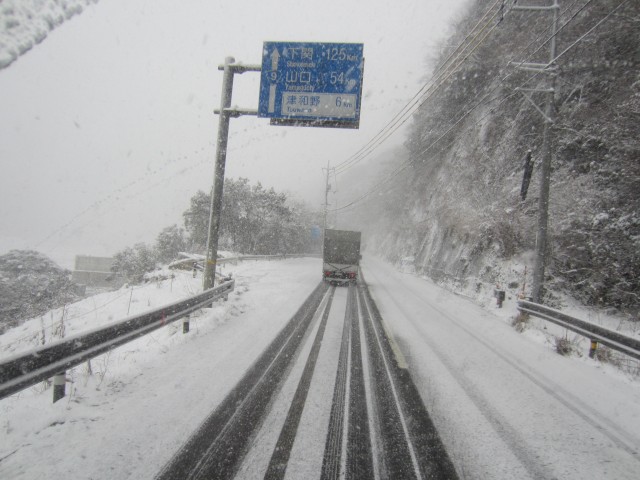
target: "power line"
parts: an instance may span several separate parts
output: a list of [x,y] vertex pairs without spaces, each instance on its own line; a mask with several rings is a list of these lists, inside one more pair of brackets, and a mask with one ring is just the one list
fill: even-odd
[[[463,59],[458,64],[449,74],[436,85],[427,83],[421,89],[405,107],[371,140],[355,154],[337,166],[337,173],[342,173],[355,164],[365,158],[377,148],[406,122],[435,92],[462,64],[480,45],[491,32],[501,23],[497,22],[493,27]],[[531,45],[540,40],[540,39],[549,28],[548,27],[523,49],[519,52],[518,56],[528,49]],[[429,88],[422,95],[423,100],[420,103],[413,111],[409,111],[420,99],[413,101],[429,84]],[[495,2],[487,11],[474,28],[475,29],[478,25],[495,5]],[[540,45],[532,54],[537,53],[553,36]],[[563,14],[570,10],[579,0],[575,0],[572,4],[564,10]],[[501,11],[497,11],[481,31],[485,29],[487,26]],[[399,119],[394,123],[395,119],[402,116],[406,116],[398,126]],[[446,65],[452,57],[451,54],[442,65]],[[589,0],[580,10],[581,10],[593,0]],[[446,70],[437,76],[440,77],[447,72]],[[433,82],[439,78],[433,78],[428,82]],[[392,130],[384,131],[391,125]],[[469,33],[463,41],[470,37]],[[477,34],[474,39],[478,37]],[[461,43],[458,48],[463,44]]]
[[[432,148],[444,138],[462,121],[486,99],[486,95],[481,101],[466,112],[445,132],[439,137],[431,143],[428,147],[406,161],[398,167],[391,174],[380,181],[364,194],[353,201],[339,208],[335,209],[335,211],[340,211],[356,205],[376,191],[378,187],[386,183],[397,176],[410,166],[413,162],[415,160]],[[478,120],[474,125],[481,123],[485,118],[491,114],[494,110],[511,97],[516,96],[516,92],[512,92],[503,96],[499,104]],[[487,103],[489,103],[498,99],[492,99]],[[453,144],[454,140],[449,144]]]
[[492,29],[487,32],[467,55],[459,61],[455,67],[451,67],[441,73],[440,77],[445,74],[448,74],[443,78],[439,78],[435,80],[439,80],[437,84],[431,84],[429,89],[417,100],[411,104],[395,122],[389,128],[384,130],[378,139],[374,142],[366,146],[362,153],[351,159],[348,164],[344,165],[337,173],[342,173],[346,170],[365,158],[369,155],[408,121],[412,116],[428,99],[432,97],[435,93],[457,70],[463,63],[480,45],[484,39],[497,27],[497,23]]
[[[505,82],[514,73],[512,71],[502,78],[494,88],[470,109],[466,112],[443,134],[435,140],[425,149],[399,166],[396,170],[376,184],[371,189],[361,196],[345,205],[337,208],[333,211],[341,211],[353,207],[376,191],[380,186],[394,178],[407,168],[419,156],[421,156],[433,147],[451,132],[452,129],[456,126],[474,110],[484,103],[485,99]],[[565,54],[610,17],[625,4],[629,1],[625,0],[614,9],[560,54],[556,56],[550,64]],[[556,31],[555,36],[579,15],[593,0],[589,0],[577,11]],[[504,96],[500,103],[478,121],[476,125],[479,123],[494,110],[501,105],[508,99],[516,95],[514,92]],[[526,86],[529,82],[541,75],[544,72],[540,71],[532,75],[521,84],[519,88]],[[536,53],[543,47],[541,46],[532,53],[532,55]],[[566,13],[577,1],[576,1],[564,12]],[[544,45],[552,38],[550,37],[541,45]],[[532,41],[525,49],[530,47]],[[526,63],[524,61],[519,64]]]
[[456,47],[454,51],[450,53],[448,57],[437,67],[435,72],[431,79],[417,91],[409,101],[379,132],[354,154],[346,160],[337,165],[336,168],[341,168],[344,164],[348,163],[350,159],[356,156],[364,150],[370,144],[383,134],[386,128],[390,126],[396,119],[402,116],[405,109],[409,108],[414,100],[421,96],[424,89],[427,88],[434,79],[439,70],[443,69],[450,59],[454,56],[483,20],[486,16],[499,0],[496,1],[487,11],[466,36]]
[[[351,166],[364,158],[382,143],[408,120],[413,113],[437,90],[476,49],[488,35],[496,28],[497,24],[493,26],[468,54],[458,62],[457,66],[446,65],[453,59],[454,62],[458,61],[459,57],[479,36],[490,24],[499,12],[496,11],[492,17],[485,23],[480,31],[474,35],[473,39],[460,51],[460,55],[458,55],[458,51],[482,21],[484,20],[491,10],[499,1],[495,1],[489,8],[478,23],[474,26],[472,30],[458,46],[438,68],[437,75],[435,75],[424,85],[419,90],[405,106],[379,132],[353,155],[335,167],[339,174]],[[441,78],[448,73],[449,73],[445,78]],[[441,82],[436,85],[439,80]]]

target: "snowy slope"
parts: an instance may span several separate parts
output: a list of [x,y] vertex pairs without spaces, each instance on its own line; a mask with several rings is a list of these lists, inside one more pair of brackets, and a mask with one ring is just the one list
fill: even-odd
[[72,17],[81,13],[86,6],[97,2],[99,0],[66,0],[61,2],[57,0],[5,0],[0,3],[0,69],[6,68],[20,56],[26,53],[37,44],[42,42],[51,31]]

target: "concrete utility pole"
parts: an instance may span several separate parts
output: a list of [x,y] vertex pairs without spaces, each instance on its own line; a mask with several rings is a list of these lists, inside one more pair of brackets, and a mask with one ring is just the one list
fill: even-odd
[[[545,64],[525,63],[518,64],[521,69],[546,73],[552,75],[547,89],[519,89],[523,94],[544,117],[543,140],[540,153],[541,159],[538,228],[536,239],[536,245],[534,269],[532,283],[532,293],[533,301],[538,303],[542,301],[548,235],[549,199],[551,168],[552,154],[551,150],[552,136],[552,126],[555,121],[555,112],[554,99],[557,70],[554,64],[556,56],[556,38],[559,7],[558,0],[553,0],[552,4],[547,6],[521,5],[513,5],[512,10],[552,12],[552,21],[549,54],[549,62]],[[527,92],[543,92],[546,96],[546,103],[544,112],[537,106]]]
[[330,170],[330,163],[328,160],[327,164],[326,173],[325,195],[324,210],[324,215],[323,228],[325,231],[327,227],[328,209],[328,194],[330,190],[329,178]]
[[221,212],[229,128],[230,118],[242,115],[257,115],[257,111],[243,110],[245,111],[230,109],[231,105],[234,74],[249,71],[260,71],[262,66],[236,65],[234,57],[226,57],[224,65],[218,68],[224,70],[220,110],[215,112],[219,114],[218,134],[216,148],[216,160],[214,172],[214,181],[211,194],[209,229],[207,242],[206,255],[203,278],[203,289],[208,290],[214,286],[215,272],[216,266]]
[[217,257],[219,226],[223,192],[230,114],[225,109],[230,108],[231,104],[234,76],[231,66],[236,60],[232,57],[225,57],[223,81],[216,150],[216,158],[214,174],[214,179],[211,196],[209,227],[206,252],[206,260],[203,277],[203,289],[206,290],[214,287],[215,271]]

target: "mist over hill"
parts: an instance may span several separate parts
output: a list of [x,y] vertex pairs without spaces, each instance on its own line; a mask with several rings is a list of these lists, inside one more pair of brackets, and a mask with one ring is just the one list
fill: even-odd
[[[516,68],[511,62],[548,62],[551,16],[547,13],[500,10],[499,2],[476,1],[461,20],[446,45],[467,45],[466,49],[445,49],[435,65],[446,65],[435,72],[436,80],[413,117],[404,152],[385,152],[369,163],[388,165],[371,185],[377,185],[357,208],[344,209],[343,222],[362,227],[378,251],[396,262],[400,256],[414,256],[417,271],[437,279],[445,277],[461,282],[496,282],[500,277],[499,260],[517,259],[532,269],[528,256],[536,243],[543,117],[516,87],[546,89],[550,76]],[[640,3],[616,0],[586,1],[560,3],[557,42],[557,77],[554,98],[556,121],[551,130],[552,167],[546,291],[566,290],[587,304],[636,309],[640,292],[640,142],[640,49]],[[521,198],[524,158],[530,149],[534,163],[533,174],[526,199]],[[544,106],[544,94],[528,93],[538,106]]]

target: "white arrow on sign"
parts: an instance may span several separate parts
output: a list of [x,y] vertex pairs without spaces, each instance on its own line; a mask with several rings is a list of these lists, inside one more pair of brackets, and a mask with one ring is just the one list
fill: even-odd
[[[276,91],[277,85],[274,83],[270,85],[269,93],[268,106],[268,113],[275,113],[275,103]],[[280,55],[276,47],[271,55],[272,67],[272,71],[277,72]]]
[[278,68],[278,64],[280,56],[278,51],[277,48],[275,48],[271,56],[272,64],[272,71],[277,71]]

